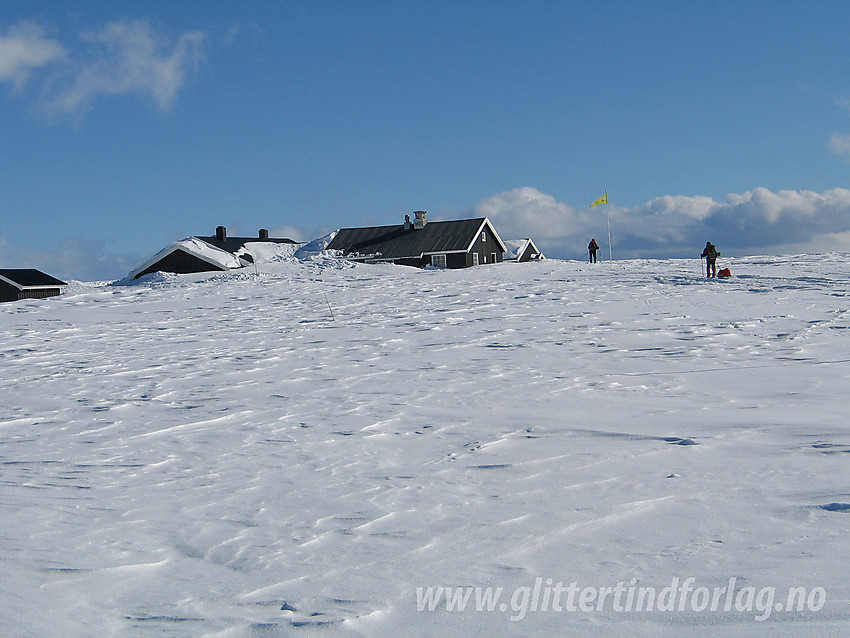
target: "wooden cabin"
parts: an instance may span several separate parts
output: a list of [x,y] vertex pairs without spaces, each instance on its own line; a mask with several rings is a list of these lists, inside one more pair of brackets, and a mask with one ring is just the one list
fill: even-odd
[[368,263],[387,262],[418,267],[460,268],[502,262],[506,248],[495,229],[487,218],[480,218],[450,221],[428,221],[426,211],[417,211],[413,222],[406,216],[403,225],[340,229],[329,244],[327,249],[341,251],[342,256],[350,260]]
[[0,302],[16,301],[22,299],[41,299],[60,295],[62,291],[68,284],[36,269],[30,268],[26,269],[0,269]]

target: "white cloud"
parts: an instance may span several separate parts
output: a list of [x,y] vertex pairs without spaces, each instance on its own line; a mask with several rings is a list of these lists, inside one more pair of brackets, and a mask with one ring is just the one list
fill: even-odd
[[761,187],[741,194],[727,195],[727,206],[719,208],[715,212],[718,217],[735,217],[739,227],[745,228],[760,225],[776,225],[781,221],[793,222],[793,220],[811,218],[823,204],[825,200],[822,195],[808,191],[779,191],[775,193],[765,188]]
[[700,221],[715,211],[719,204],[709,197],[705,196],[696,196],[666,195],[650,201],[645,206],[648,212],[655,216],[664,217],[672,213],[686,216]]
[[850,162],[850,135],[843,135],[838,133],[834,133],[830,136],[829,147],[830,152],[837,156],[841,157]]
[[9,28],[4,35],[0,31],[0,81],[11,81],[17,89],[21,89],[34,70],[49,65],[65,57],[65,50],[58,42],[47,37],[44,28],[32,23],[24,22]]
[[19,90],[35,69],[43,70],[40,94],[43,108],[53,115],[68,114],[78,116],[90,109],[97,99],[113,95],[135,94],[152,100],[160,110],[168,110],[173,104],[177,95],[204,57],[206,36],[201,30],[187,32],[172,40],[157,32],[146,21],[130,20],[109,23],[101,28],[79,34],[79,46],[69,49],[46,37],[44,29],[30,23],[21,23],[9,29],[0,39],[0,81],[12,81]]
[[590,216],[565,203],[559,202],[552,196],[531,187],[523,187],[500,193],[483,200],[473,207],[472,214],[477,217],[485,216],[491,218],[499,233],[505,238],[515,238],[540,237],[552,242],[568,237],[579,229],[587,226]]
[[[828,143],[828,148],[831,153],[841,158],[850,163],[850,134],[843,134],[835,132],[831,134]],[[850,112],[850,99],[846,98],[842,98],[835,102],[842,108]]]
[[203,58],[204,34],[197,30],[183,34],[173,44],[157,33],[144,21],[113,22],[98,30],[82,34],[82,41],[89,46],[90,59],[76,67],[68,81],[57,83],[49,103],[49,110],[76,113],[87,108],[97,97],[131,93],[152,98],[162,111],[171,107],[179,90],[185,83],[189,74]]
[[614,256],[624,258],[635,257],[684,257],[697,255],[706,241],[711,240],[729,255],[845,250],[850,250],[850,190],[838,188],[821,193],[809,191],[771,191],[765,188],[757,188],[741,194],[729,194],[724,203],[705,196],[663,196],[631,209],[617,207],[613,197],[608,208],[577,209],[533,188],[525,187],[491,196],[473,207],[470,214],[490,217],[502,238],[532,237],[541,250],[553,257],[582,258],[589,239],[594,236],[606,252],[607,232],[606,209],[610,218]]

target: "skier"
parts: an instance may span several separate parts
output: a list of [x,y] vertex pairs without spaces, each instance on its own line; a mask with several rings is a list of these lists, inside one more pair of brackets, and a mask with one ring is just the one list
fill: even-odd
[[706,259],[706,267],[707,277],[716,277],[716,260],[721,254],[711,242],[707,242],[705,247],[700,257]]
[[599,247],[594,238],[593,237],[588,245],[589,259],[589,263],[597,263],[596,252],[598,251]]

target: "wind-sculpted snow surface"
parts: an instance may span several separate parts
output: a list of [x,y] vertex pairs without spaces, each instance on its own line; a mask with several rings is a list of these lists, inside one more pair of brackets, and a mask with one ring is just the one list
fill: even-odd
[[[0,566],[0,636],[238,636],[392,635],[803,636],[850,634],[845,556],[850,552],[850,404],[845,397],[850,386],[850,255],[724,259],[735,276],[730,281],[705,281],[699,261],[546,262],[445,271],[348,264],[326,256],[306,262],[287,260],[222,274],[149,276],[132,285],[75,284],[60,298],[0,305]],[[662,589],[690,578],[691,588],[721,595],[719,607],[681,590],[677,605],[664,605]],[[560,582],[597,593],[579,608],[552,594]],[[627,603],[625,588],[658,591],[654,609]],[[477,592],[466,604],[434,601],[437,590]],[[478,589],[502,590],[491,611],[475,608]],[[783,607],[791,587],[804,588],[805,605]],[[777,590],[768,607],[747,595]]]

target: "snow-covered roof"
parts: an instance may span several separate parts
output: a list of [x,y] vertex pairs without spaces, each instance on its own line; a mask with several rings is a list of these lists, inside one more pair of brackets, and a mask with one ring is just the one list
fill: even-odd
[[508,239],[503,241],[507,249],[504,255],[504,260],[514,259],[518,259],[529,240],[525,239]]
[[226,270],[243,267],[247,265],[236,256],[224,250],[215,247],[206,242],[195,237],[189,237],[173,243],[157,253],[131,272],[128,277],[133,278],[154,264],[177,250],[181,250],[209,263],[217,269]]
[[504,255],[504,260],[507,261],[519,259],[530,245],[533,253],[542,255],[534,243],[530,238],[526,238],[522,239],[512,239],[504,240],[504,243],[507,249]]

